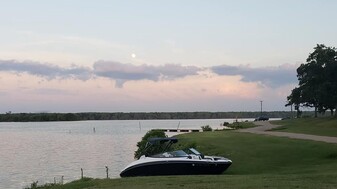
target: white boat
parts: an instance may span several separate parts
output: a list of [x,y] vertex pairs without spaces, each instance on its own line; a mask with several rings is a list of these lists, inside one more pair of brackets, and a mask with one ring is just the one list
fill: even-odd
[[[220,174],[224,172],[232,163],[232,161],[228,159],[223,157],[213,156],[206,156],[202,154],[192,147],[187,150],[178,150],[169,152],[165,152],[154,155],[148,156],[144,155],[124,168],[120,174],[121,177],[142,176],[172,175],[191,175],[214,174]],[[162,143],[167,142],[167,147],[174,143],[178,141],[176,138],[153,138],[148,141],[148,143],[153,144],[156,142]]]

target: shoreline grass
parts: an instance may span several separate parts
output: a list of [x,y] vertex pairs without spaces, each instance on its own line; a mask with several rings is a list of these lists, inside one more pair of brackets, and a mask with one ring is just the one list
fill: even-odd
[[223,188],[253,189],[260,188],[307,188],[311,189],[324,188],[335,188],[336,184],[334,180],[337,175],[325,174],[318,175],[308,174],[297,175],[296,173],[292,175],[212,175],[190,176],[173,176],[143,177],[116,179],[101,179],[79,180],[63,185],[49,187],[45,187],[42,189],[81,189],[85,188],[96,189],[124,189],[122,188],[135,189],[143,188],[150,189],[155,189],[162,188],[169,189],[184,188],[188,189]]

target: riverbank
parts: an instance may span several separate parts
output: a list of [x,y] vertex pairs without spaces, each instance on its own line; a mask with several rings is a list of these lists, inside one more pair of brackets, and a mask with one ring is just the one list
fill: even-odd
[[[256,118],[262,114],[259,112],[114,112],[110,113],[94,112],[72,113],[14,113],[8,112],[4,114],[0,114],[0,122],[37,122],[60,121],[75,121],[98,120],[166,120],[170,119],[174,120],[189,119],[229,119]],[[271,111],[269,112],[263,112],[264,115],[270,118],[277,118],[290,117],[292,116],[291,112],[287,111]],[[305,114],[310,115],[313,113],[311,112],[305,112]]]
[[291,188],[335,188],[337,185],[337,150],[337,145],[328,143],[261,135],[231,131],[217,131],[215,132],[191,133],[177,136],[184,143],[195,142],[198,150],[206,154],[224,156],[230,158],[233,162],[232,166],[222,175],[192,176],[145,177],[116,179],[88,179],[75,181],[61,186],[45,187],[43,188],[55,188],[62,189],[79,188],[77,189],[86,188],[96,189],[103,188],[159,188],[175,188],[179,187],[190,188]]

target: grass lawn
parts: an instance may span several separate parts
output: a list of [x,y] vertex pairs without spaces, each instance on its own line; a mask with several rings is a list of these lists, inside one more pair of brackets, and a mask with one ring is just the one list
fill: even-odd
[[316,135],[337,137],[337,118],[300,118],[298,119],[293,119],[277,121],[272,121],[272,123],[280,125],[282,125],[283,126],[272,130],[275,131],[286,132],[299,133]]
[[116,179],[86,179],[82,181],[76,181],[61,186],[45,187],[44,188],[76,189],[85,188],[95,189],[104,188],[148,188],[146,189],[165,188],[231,188],[337,188],[337,145],[318,142],[252,134],[246,133],[240,133],[233,131],[218,131],[214,132],[192,133],[179,135],[180,142],[187,143],[196,143],[197,149],[209,155],[218,155],[230,158],[233,162],[232,166],[222,175],[192,176],[141,177]]
[[237,129],[242,129],[255,127],[258,125],[256,125],[252,122],[234,122],[229,125],[227,126]]
[[156,177],[146,177],[115,179],[94,179],[81,181],[79,180],[62,186],[46,187],[44,189],[81,189],[85,188],[92,189],[144,189],[142,188],[151,189],[175,189],[179,188],[190,189],[213,189],[226,188],[231,189],[235,188],[240,189],[277,188],[288,188],[286,189],[296,188],[321,189],[336,188],[336,182],[332,181],[336,178],[332,175],[309,175],[249,175],[239,176],[235,175],[205,176],[178,176]]

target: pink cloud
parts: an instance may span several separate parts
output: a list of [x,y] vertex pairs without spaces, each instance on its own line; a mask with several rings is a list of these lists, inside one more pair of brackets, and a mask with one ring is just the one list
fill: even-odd
[[[115,88],[116,84],[119,80],[115,74],[105,76],[96,74],[96,77],[91,77],[84,81],[76,78],[68,77],[65,79],[49,79],[38,74],[34,74],[26,67],[23,72],[1,71],[0,85],[1,87],[0,94],[3,101],[0,111],[5,112],[10,110],[14,112],[26,111],[30,112],[43,111],[79,112],[82,111],[119,111],[235,111],[256,110],[259,100],[264,100],[266,105],[270,103],[270,109],[275,110],[284,109],[284,103],[287,95],[291,89],[291,85],[282,85],[281,87],[273,88],[267,86],[261,87],[260,81],[245,81],[241,75],[227,75],[215,74],[208,70],[196,68],[194,69],[185,66],[177,65],[151,66],[147,65],[136,66],[118,63],[107,63],[91,69],[97,71],[102,71],[107,70],[108,73],[112,73],[117,70],[121,74],[125,72],[131,73],[131,77],[124,76],[123,88]],[[134,73],[137,74],[143,72],[148,74],[138,79],[132,79]],[[66,72],[62,72],[63,68],[50,69],[58,73],[67,74]]]

